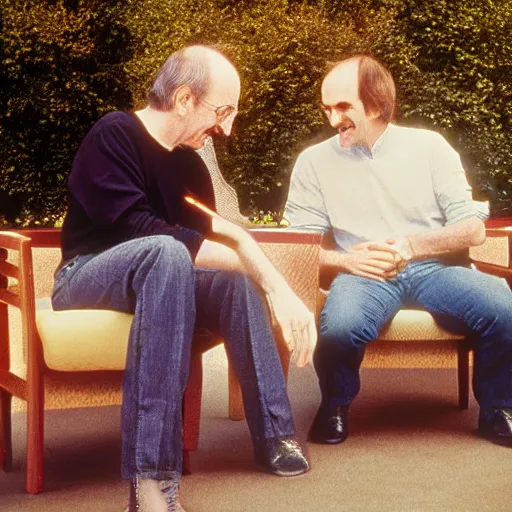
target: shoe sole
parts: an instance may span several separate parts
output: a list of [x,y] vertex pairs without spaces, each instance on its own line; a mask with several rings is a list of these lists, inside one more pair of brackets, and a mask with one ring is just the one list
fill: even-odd
[[477,432],[479,436],[495,444],[506,447],[512,447],[512,436],[501,436],[494,433],[487,432],[483,430],[478,429]]
[[308,468],[303,470],[299,470],[292,472],[273,471],[267,470],[267,471],[278,476],[285,477],[290,477],[299,476],[308,472],[309,472],[310,468]]
[[348,435],[340,439],[338,438],[334,438],[326,439],[324,438],[320,439],[313,437],[308,436],[307,439],[308,442],[318,444],[325,444],[330,445],[343,443],[347,439]]
[[294,471],[286,471],[274,470],[267,467],[256,462],[255,464],[262,470],[268,473],[279,476],[284,477],[292,477],[301,475],[307,473],[310,469],[309,465],[307,468]]

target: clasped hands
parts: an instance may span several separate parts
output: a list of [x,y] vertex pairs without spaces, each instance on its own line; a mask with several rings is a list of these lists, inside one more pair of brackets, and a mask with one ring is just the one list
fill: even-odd
[[358,243],[354,246],[346,253],[347,259],[347,270],[352,274],[380,281],[382,282],[395,277],[404,269],[414,256],[412,244],[408,238],[403,238],[395,240],[387,240],[384,242],[375,242],[371,241]]

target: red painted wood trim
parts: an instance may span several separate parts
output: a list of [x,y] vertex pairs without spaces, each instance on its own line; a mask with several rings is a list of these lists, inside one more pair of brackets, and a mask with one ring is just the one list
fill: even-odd
[[299,244],[320,244],[322,236],[322,234],[318,232],[294,230],[292,229],[286,228],[264,229],[250,228],[249,231],[255,240],[260,243],[276,243]]
[[494,218],[490,219],[485,222],[486,227],[491,228],[495,228],[512,226],[512,217],[504,217],[502,218]]
[[31,238],[32,242],[32,247],[43,248],[57,248],[61,246],[61,228],[41,228],[39,229],[31,228],[21,229],[12,230],[24,236]]
[[[321,240],[322,234],[317,232],[302,231],[285,228],[265,229],[250,228],[249,231],[254,238],[261,243],[319,244]],[[32,239],[32,247],[45,248],[51,248],[60,247],[61,243],[61,228],[44,228],[38,229],[29,228],[25,229],[12,230]]]
[[480,262],[475,261],[474,263],[477,268],[482,271],[489,274],[505,278],[510,283],[512,283],[512,269],[490,264],[486,263]]
[[512,230],[508,230],[497,228],[492,228],[486,227],[486,236],[489,237],[507,237],[512,238]]

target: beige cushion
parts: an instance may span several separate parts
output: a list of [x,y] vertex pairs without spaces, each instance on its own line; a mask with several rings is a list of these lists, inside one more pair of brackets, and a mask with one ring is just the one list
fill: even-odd
[[133,318],[131,314],[107,310],[72,310],[55,312],[51,309],[42,309],[38,308],[36,314],[37,329],[42,340],[44,359],[49,368],[62,371],[121,370],[125,369],[128,338]]
[[383,329],[378,337],[379,340],[398,341],[422,341],[449,340],[464,339],[464,335],[455,334],[440,328],[430,313],[421,310],[403,309],[398,312],[388,326]]
[[[435,321],[431,314],[423,310],[409,309],[401,309],[395,316],[388,325],[383,328],[377,339],[391,341],[431,341],[454,340],[465,339],[464,335],[455,334],[441,328]],[[320,288],[320,293],[317,298],[317,311],[320,312],[324,305],[329,292]]]

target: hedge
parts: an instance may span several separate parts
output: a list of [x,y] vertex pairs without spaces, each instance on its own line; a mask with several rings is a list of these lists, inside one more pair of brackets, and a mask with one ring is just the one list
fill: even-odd
[[93,122],[110,110],[138,108],[144,104],[144,94],[153,73],[171,52],[188,43],[216,44],[232,58],[243,80],[240,108],[231,139],[215,141],[225,178],[237,189],[244,212],[279,210],[285,198],[290,172],[299,150],[331,133],[318,108],[319,86],[328,62],[359,52],[373,53],[391,69],[397,81],[401,123],[418,125],[441,131],[462,155],[477,195],[491,197],[494,212],[512,205],[511,59],[512,1],[480,0],[470,5],[462,1],[382,0],[309,0],[264,0],[260,1],[202,0],[55,1],[51,2],[3,0],[1,16],[0,54],[2,61],[1,75],[7,85],[0,111],[0,131],[3,138],[0,159],[0,202],[12,201],[8,221],[32,222],[35,215],[42,223],[61,213],[65,203],[65,181],[78,145]]
[[0,199],[5,204],[7,192],[10,196],[12,208],[6,211],[7,220],[12,221],[17,215],[25,224],[34,217],[51,222],[62,213],[65,202],[65,181],[80,141],[95,121],[108,111],[118,108],[131,108],[131,95],[123,69],[123,63],[131,58],[131,36],[120,19],[123,9],[123,1],[53,2],[3,0],[1,16],[2,30],[0,37],[1,72],[4,85],[3,93],[4,99],[0,107],[0,131],[2,138],[0,149]]

